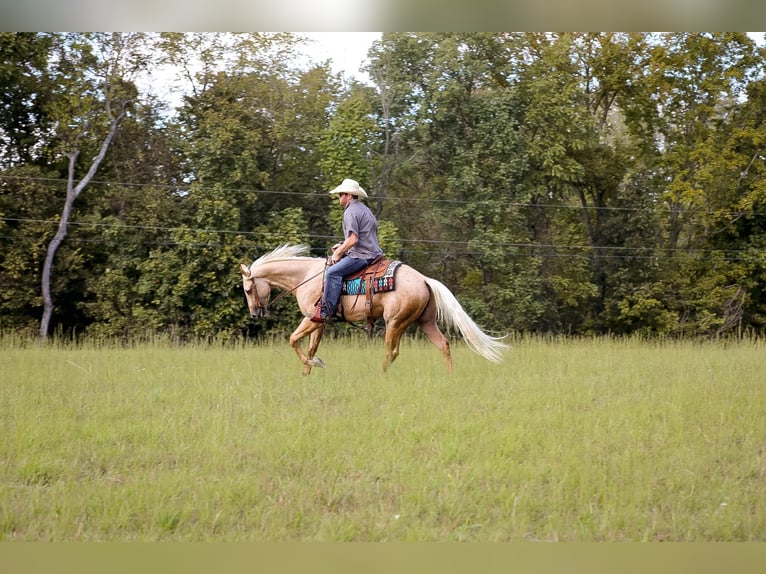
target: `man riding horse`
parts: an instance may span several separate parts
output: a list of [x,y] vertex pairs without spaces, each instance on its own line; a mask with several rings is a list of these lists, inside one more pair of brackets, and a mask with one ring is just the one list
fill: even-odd
[[369,197],[356,180],[344,179],[342,183],[330,192],[331,195],[338,195],[339,201],[344,210],[342,228],[345,241],[333,246],[325,274],[324,290],[321,301],[311,319],[313,322],[326,324],[334,320],[337,306],[341,294],[343,277],[352,274],[369,266],[384,253],[377,242],[378,222],[371,210],[358,199]]
[[[328,259],[308,256],[310,250],[307,246],[283,245],[255,260],[250,266],[240,265],[244,291],[252,318],[260,318],[267,314],[272,287],[283,291],[275,300],[287,295],[294,296],[304,318],[290,336],[290,344],[303,364],[303,375],[308,375],[314,367],[326,367],[324,361],[315,355],[327,323],[333,321],[339,301],[343,302],[342,319],[351,323],[365,320],[369,323],[381,317],[385,323],[385,359],[383,365],[384,372],[398,356],[401,338],[407,327],[415,323],[444,356],[448,372],[452,370],[450,343],[438,326],[437,320],[458,331],[471,349],[490,361],[499,362],[507,346],[500,337],[488,336],[468,315],[448,288],[438,280],[423,275],[401,261],[381,262],[382,253],[377,237],[378,225],[373,213],[358,200],[368,195],[355,180],[346,179],[329,194],[337,194],[343,209],[343,242],[334,246],[332,256]],[[343,294],[343,279],[374,264],[378,260],[373,272],[364,271],[364,291],[361,282]],[[301,349],[300,341],[308,335],[310,344],[306,353]],[[355,304],[361,293],[365,293],[364,306]]]

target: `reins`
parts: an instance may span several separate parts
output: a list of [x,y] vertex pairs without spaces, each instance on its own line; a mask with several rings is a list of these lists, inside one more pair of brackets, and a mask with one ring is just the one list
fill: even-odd
[[327,261],[326,259],[324,268],[319,272],[306,279],[292,288],[287,290],[284,290],[272,299],[271,304],[273,304],[277,302],[283,298],[291,294],[301,286],[316,278],[316,277],[325,273],[327,266]]

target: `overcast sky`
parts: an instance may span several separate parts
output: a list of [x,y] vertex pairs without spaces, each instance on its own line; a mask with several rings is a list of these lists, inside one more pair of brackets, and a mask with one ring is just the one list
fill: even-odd
[[369,79],[366,74],[359,71],[360,66],[366,62],[367,53],[373,42],[381,37],[381,32],[308,32],[300,34],[309,38],[315,42],[305,50],[316,63],[331,59],[332,70],[337,73],[342,72],[348,81],[353,77],[360,81],[365,82]]

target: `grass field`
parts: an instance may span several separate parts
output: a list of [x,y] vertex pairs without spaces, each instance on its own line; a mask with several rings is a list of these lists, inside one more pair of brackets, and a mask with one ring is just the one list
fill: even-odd
[[225,541],[766,541],[766,343],[654,343],[635,341],[518,339],[502,365],[493,365],[453,342],[455,373],[447,377],[440,353],[426,343],[408,340],[388,374],[382,374],[383,342],[324,341],[319,353],[329,367],[302,378],[298,361],[286,343],[239,347],[147,345],[125,348],[104,344],[40,348],[5,336],[0,342],[0,541],[146,540]]

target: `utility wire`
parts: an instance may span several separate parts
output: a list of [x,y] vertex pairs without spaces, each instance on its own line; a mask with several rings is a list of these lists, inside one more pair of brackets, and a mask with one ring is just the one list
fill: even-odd
[[[408,244],[451,245],[467,245],[471,243],[476,243],[494,247],[549,249],[611,250],[640,251],[650,249],[657,249],[683,252],[692,250],[696,252],[754,252],[747,249],[725,249],[721,248],[709,249],[694,249],[683,247],[647,247],[596,245],[575,245],[495,241],[474,239],[466,240],[403,239],[397,239],[398,243]],[[68,221],[68,225],[85,227],[134,230],[145,230],[169,232],[184,232],[208,234],[233,235],[237,236],[278,238],[284,236],[278,232],[258,231],[238,231],[223,229],[151,226],[113,223]],[[53,226],[57,226],[59,222],[55,220],[48,220],[4,217],[0,217],[0,221],[19,223],[47,224]],[[334,235],[309,234],[304,235],[307,239],[330,240],[338,237]],[[25,236],[31,238],[36,236]],[[9,238],[12,236],[3,236]]]
[[[508,257],[549,258],[626,259],[720,261],[761,261],[766,255],[766,251],[759,251],[743,249],[695,249],[680,247],[654,247],[565,245],[511,242],[494,242],[484,241],[483,245],[494,249],[501,248],[511,250],[503,254]],[[70,235],[66,238],[70,243],[126,245],[126,241],[132,244],[162,247],[180,247],[216,249],[231,247],[231,243],[204,241],[177,241],[169,239],[143,240],[139,241],[123,238],[83,238]],[[402,248],[402,253],[483,256],[486,252],[468,246],[475,241],[412,239],[399,239],[401,245],[427,245],[425,249]],[[283,237],[279,232],[242,232],[227,230],[183,228],[167,228],[163,227],[84,222],[69,222],[74,226],[82,226],[163,231],[183,231],[195,234],[205,234],[252,237],[259,240]],[[56,221],[1,217],[0,221],[57,225]],[[17,240],[40,240],[39,236],[27,234],[0,234],[0,239]],[[306,233],[305,238],[311,240],[330,240],[336,237]],[[274,245],[252,245],[253,250],[270,250]],[[327,248],[319,247],[310,250],[323,255]]]
[[[296,192],[242,188],[215,188],[208,186],[198,186],[191,184],[176,185],[172,184],[141,183],[123,182],[111,182],[100,180],[91,180],[91,185],[95,184],[124,187],[143,187],[169,189],[189,193],[193,188],[200,191],[208,191],[213,190],[231,193],[249,193],[295,197],[321,198],[326,195],[326,191],[316,192]],[[583,205],[572,205],[548,203],[535,203],[494,200],[470,200],[408,197],[404,198],[387,196],[382,197],[370,196],[369,201],[401,202],[455,205],[474,205],[497,204],[507,207],[544,209],[575,210],[583,210]],[[587,206],[588,210],[608,212],[654,212],[659,207],[665,207],[661,204],[653,207],[615,206]],[[0,174],[0,179],[10,179],[41,182],[66,183],[66,179],[22,176],[12,176]],[[756,216],[765,216],[766,212],[738,211],[711,212],[717,215],[731,217],[740,217],[745,215]],[[679,208],[676,213],[683,214],[711,214],[710,210],[695,208]]]

